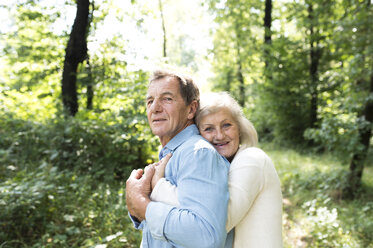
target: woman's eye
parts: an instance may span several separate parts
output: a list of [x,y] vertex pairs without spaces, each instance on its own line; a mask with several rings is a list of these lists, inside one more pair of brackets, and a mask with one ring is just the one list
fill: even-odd
[[209,127],[210,128],[205,128],[204,131],[207,132],[211,131],[213,129]]
[[232,126],[230,123],[227,123],[223,124],[223,127],[226,128]]
[[148,100],[147,103],[148,106],[152,104],[153,102],[153,100]]

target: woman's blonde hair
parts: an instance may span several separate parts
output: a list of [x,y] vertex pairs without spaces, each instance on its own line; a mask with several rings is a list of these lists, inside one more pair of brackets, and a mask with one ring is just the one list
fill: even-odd
[[240,147],[243,148],[256,146],[258,142],[258,138],[257,133],[252,123],[245,117],[242,109],[238,103],[229,93],[225,92],[221,92],[217,93],[208,93],[201,96],[200,103],[200,108],[198,112],[197,111],[196,122],[198,127],[202,118],[210,114],[215,113],[223,109],[230,111],[233,119],[239,127],[240,135]]

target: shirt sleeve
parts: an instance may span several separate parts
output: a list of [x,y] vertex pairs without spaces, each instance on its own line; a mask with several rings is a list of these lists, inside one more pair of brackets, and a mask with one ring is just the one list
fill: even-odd
[[261,149],[245,149],[241,153],[237,154],[231,165],[229,173],[229,187],[230,197],[228,207],[228,214],[226,228],[228,232],[234,228],[243,218],[247,214],[260,191],[263,189],[264,181],[263,167],[264,159]]
[[174,206],[179,207],[180,205],[178,198],[177,187],[170,182],[165,179],[166,178],[161,178],[157,183],[154,188],[150,196],[151,201],[156,201],[165,203]]
[[182,156],[176,162],[175,166],[178,166],[177,176],[177,180],[178,199],[180,203],[180,207],[176,207],[160,202],[152,202],[148,205],[146,213],[146,221],[153,238],[167,241],[177,247],[209,247],[219,248],[224,246],[226,235],[225,227],[228,201],[229,197],[227,181],[228,179],[228,162],[219,155],[214,149],[204,148],[200,148]]
[[139,222],[139,220],[135,217],[133,216],[128,212],[129,217],[133,224],[135,228],[139,230],[139,229],[143,229],[143,222]]

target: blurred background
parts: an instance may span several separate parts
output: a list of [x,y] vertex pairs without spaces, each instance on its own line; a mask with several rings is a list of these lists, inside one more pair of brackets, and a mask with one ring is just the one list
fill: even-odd
[[373,247],[373,153],[372,149],[373,103],[373,0],[206,0],[144,0],[9,0],[0,4],[0,247],[139,247],[141,234],[133,228],[128,217],[125,202],[125,181],[130,171],[156,161],[160,143],[148,128],[144,103],[149,76],[156,68],[168,68],[192,75],[202,92],[227,91],[238,101],[258,131],[260,147],[270,155],[281,179],[283,196],[283,225],[284,247]]

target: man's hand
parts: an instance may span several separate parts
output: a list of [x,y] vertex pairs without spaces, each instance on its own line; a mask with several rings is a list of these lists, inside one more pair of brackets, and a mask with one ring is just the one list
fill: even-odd
[[152,179],[152,188],[153,190],[156,184],[157,184],[158,180],[164,177],[165,171],[166,166],[168,162],[172,155],[173,154],[169,153],[163,159],[157,163],[153,164],[155,165],[155,172]]
[[145,219],[145,214],[147,206],[151,201],[149,197],[151,190],[151,181],[154,174],[155,168],[154,170],[154,165],[149,165],[144,170],[140,169],[136,170],[133,170],[130,176],[126,182],[126,202],[129,213],[133,216],[137,218],[140,222]]

